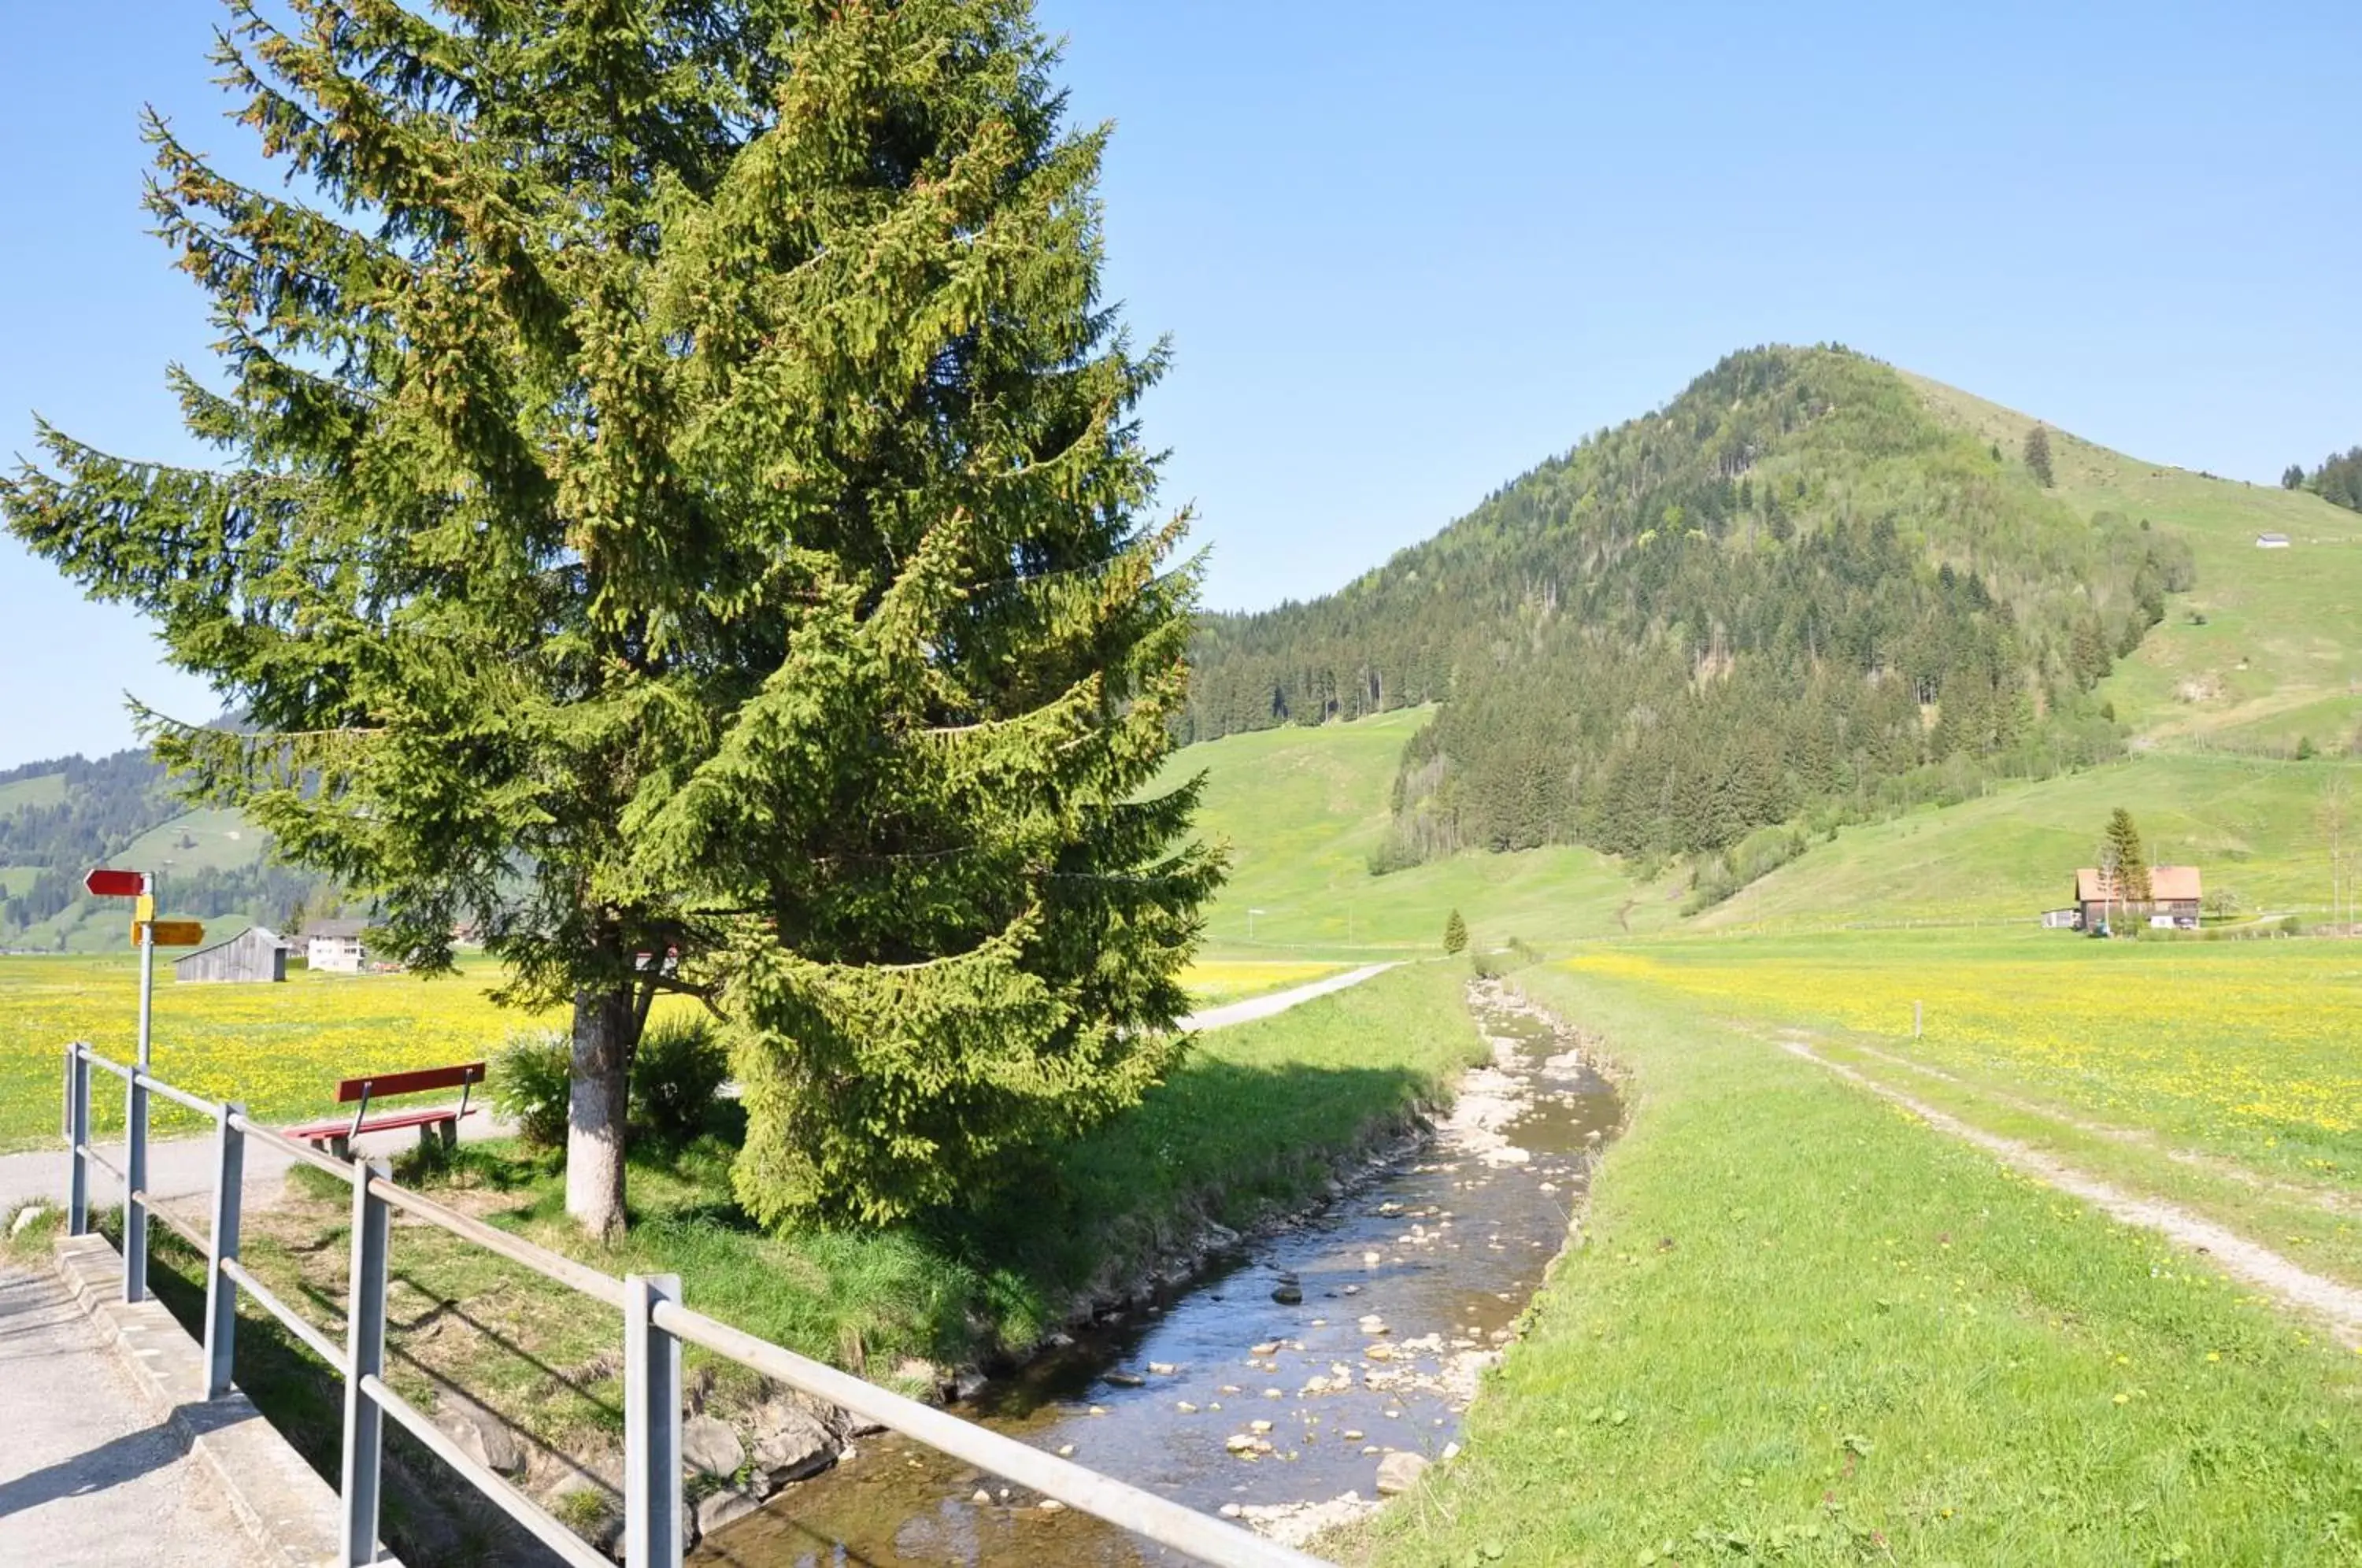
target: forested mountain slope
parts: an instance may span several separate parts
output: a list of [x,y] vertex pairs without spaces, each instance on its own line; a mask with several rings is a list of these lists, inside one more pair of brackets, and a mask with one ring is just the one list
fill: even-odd
[[2135,516],[2085,516],[2047,492],[2014,453],[1942,419],[1892,368],[1845,349],[1769,348],[1729,356],[1663,410],[1597,435],[1498,491],[1466,517],[1327,599],[1251,615],[1209,617],[1196,649],[1190,739],[1441,701],[1440,717],[1407,746],[1396,783],[1393,835],[1376,863],[1400,866],[1466,846],[1506,849],[1571,841],[1628,856],[1728,851],[1755,830],[1823,807],[1838,813],[1965,789],[1995,773],[2044,774],[2118,754],[2123,733],[2092,689],[2194,580],[2188,544]]
[[28,763],[0,771],[0,949],[82,950],[121,944],[123,905],[92,899],[83,892],[82,877],[93,866],[116,863],[165,874],[165,911],[173,915],[215,920],[231,916],[280,923],[321,888],[318,878],[270,862],[268,837],[233,812],[189,810],[148,751],[135,748],[90,761],[79,756]]

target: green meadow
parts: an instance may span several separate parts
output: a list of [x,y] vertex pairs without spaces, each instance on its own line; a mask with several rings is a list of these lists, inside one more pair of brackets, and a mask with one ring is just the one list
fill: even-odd
[[2074,868],[2092,864],[2110,812],[2122,805],[2135,815],[2152,864],[2197,864],[2211,895],[2227,895],[2246,917],[2295,913],[2312,921],[2328,917],[2334,889],[2324,801],[2340,781],[2352,793],[2344,853],[2362,864],[2362,767],[2326,757],[2301,763],[2235,756],[2154,753],[2038,783],[2005,786],[1954,807],[1925,808],[1886,821],[1849,827],[1689,923],[1702,930],[1812,928],[1904,922],[2031,922],[2040,911],[2071,903]]
[[1683,889],[1675,882],[1636,887],[1610,859],[1578,846],[1560,845],[1513,855],[1457,856],[1374,878],[1368,858],[1386,837],[1392,784],[1402,745],[1432,714],[1421,709],[1398,711],[1352,723],[1254,731],[1183,749],[1167,767],[1164,780],[1207,775],[1200,831],[1231,848],[1231,876],[1211,912],[1207,941],[1213,955],[1298,954],[1381,957],[1438,952],[1449,911],[1462,910],[1475,946],[1503,946],[1514,939],[1553,944],[1664,927],[1675,918]]
[[1579,966],[1525,971],[1528,991],[1584,1025],[1628,1076],[1629,1128],[1606,1154],[1573,1244],[1528,1315],[1528,1331],[1471,1409],[1463,1455],[1341,1549],[1385,1565],[1479,1562],[2349,1563],[2362,1561],[2362,1361],[2191,1254],[2011,1173],[1674,988]]

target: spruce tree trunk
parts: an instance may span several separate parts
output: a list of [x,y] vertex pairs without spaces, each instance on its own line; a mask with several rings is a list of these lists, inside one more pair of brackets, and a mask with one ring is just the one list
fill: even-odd
[[572,1067],[566,1168],[566,1209],[590,1235],[609,1244],[621,1239],[625,1230],[625,1125],[628,1065],[634,1043],[635,1017],[630,990],[578,991],[574,1007]]

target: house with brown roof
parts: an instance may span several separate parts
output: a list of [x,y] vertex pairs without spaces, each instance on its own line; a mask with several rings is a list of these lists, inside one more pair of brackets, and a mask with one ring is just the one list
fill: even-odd
[[2158,866],[2149,868],[2147,899],[2127,899],[2109,871],[2092,867],[2080,868],[2076,874],[2074,900],[2078,929],[2092,930],[2103,923],[2114,926],[2133,922],[2191,930],[2199,926],[2203,889],[2199,867],[2186,866]]

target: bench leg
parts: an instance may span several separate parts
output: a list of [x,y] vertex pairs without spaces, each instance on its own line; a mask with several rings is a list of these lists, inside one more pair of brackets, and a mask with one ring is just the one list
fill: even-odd
[[419,1141],[421,1148],[430,1148],[439,1142],[446,1151],[455,1149],[457,1143],[457,1121],[453,1121],[421,1123],[419,1127]]
[[332,1156],[341,1161],[348,1161],[351,1157],[349,1136],[340,1134],[331,1137],[326,1143]]

